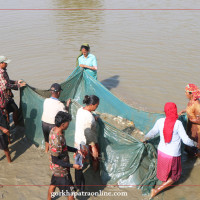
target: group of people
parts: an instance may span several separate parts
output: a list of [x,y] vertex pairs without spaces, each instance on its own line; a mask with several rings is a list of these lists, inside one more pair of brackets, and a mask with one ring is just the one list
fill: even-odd
[[[76,120],[74,144],[74,147],[70,147],[66,145],[65,136],[64,138],[63,131],[67,129],[72,118],[68,112],[71,101],[71,98],[67,101],[66,105],[59,101],[60,94],[62,90],[60,85],[58,83],[54,83],[50,88],[51,94],[50,98],[45,99],[43,107],[42,123],[42,127],[45,141],[45,152],[50,151],[50,168],[52,171],[52,176],[50,186],[48,192],[48,200],[52,199],[51,198],[51,193],[55,191],[57,185],[61,191],[68,191],[68,200],[74,199],[72,193],[75,189],[73,183],[70,172],[70,168],[75,168],[75,180],[77,187],[80,191],[84,191],[85,184],[85,180],[82,169],[84,163],[89,161],[90,157],[92,161],[93,170],[97,171],[99,167],[99,151],[96,127],[96,123],[97,117],[93,116],[92,111],[96,110],[99,104],[99,99],[97,96],[93,95],[90,96],[86,95],[82,103],[87,105],[81,108],[77,111]],[[77,65],[85,69],[89,75],[96,79],[97,79],[97,64],[96,57],[90,53],[90,46],[87,44],[82,44],[80,50],[80,54],[77,59]],[[75,164],[70,164],[69,158],[68,151],[75,153]]]
[[[94,170],[97,171],[99,164],[99,151],[97,141],[97,137],[95,129],[96,119],[91,112],[97,108],[99,104],[99,99],[96,95],[88,96],[86,95],[83,101],[86,105],[85,107],[78,110],[77,117],[75,139],[75,148],[67,146],[63,133],[67,128],[71,120],[71,116],[68,112],[71,101],[70,98],[65,105],[59,101],[60,94],[62,90],[60,84],[55,83],[50,87],[51,94],[50,98],[45,99],[43,107],[42,126],[45,143],[45,152],[50,151],[50,167],[53,173],[47,199],[51,199],[51,194],[55,189],[56,185],[59,185],[60,190],[69,191],[69,199],[74,199],[70,194],[74,189],[70,173],[70,167],[75,168],[75,174],[76,182],[79,187],[78,187],[82,192],[84,189],[85,181],[82,169],[83,163],[88,161],[89,157],[91,157]],[[7,65],[12,61],[4,56],[0,56],[0,149],[4,150],[6,156],[9,163],[11,162],[10,151],[9,153],[8,144],[10,144],[10,119],[9,115],[12,111],[13,115],[14,126],[18,124],[18,108],[14,100],[14,96],[11,90],[16,90],[27,85],[23,80],[14,81],[9,78],[7,71]],[[77,65],[85,69],[89,75],[96,79],[97,79],[97,64],[96,57],[90,53],[90,46],[87,44],[82,44],[80,50],[80,54],[77,59]],[[75,152],[75,159],[78,164],[70,164],[69,160],[68,151]]]
[[[146,134],[145,138],[149,139],[154,137],[158,134],[160,134],[160,141],[158,146],[157,169],[157,178],[163,182],[158,188],[152,189],[151,196],[152,198],[166,188],[170,186],[180,178],[182,169],[181,164],[181,141],[188,147],[193,147],[195,150],[195,156],[199,156],[199,150],[200,132],[198,128],[200,126],[199,115],[200,109],[199,105],[200,91],[193,83],[186,86],[185,91],[189,101],[186,109],[182,111],[178,114],[176,104],[171,102],[166,103],[164,109],[166,117],[157,120],[153,128]],[[99,149],[97,139],[95,117],[91,112],[97,109],[99,103],[99,99],[96,95],[88,96],[87,94],[82,102],[87,105],[78,109],[76,117],[75,136],[74,142],[75,140],[74,148],[70,147],[65,147],[64,149],[80,154],[86,160],[87,155],[91,155],[93,167],[94,171],[98,169],[98,164]],[[65,174],[61,175],[53,170],[63,170],[63,166],[69,173],[69,167],[75,168],[75,176],[76,184],[80,186],[85,184],[84,177],[82,171],[82,163],[78,165],[70,165],[68,155],[65,163],[58,162],[59,157],[62,158],[61,153],[55,159],[53,155],[59,153],[55,150],[59,149],[59,152],[62,153],[61,148],[62,145],[58,145],[56,149],[55,146],[56,142],[51,139],[53,138],[58,141],[56,132],[57,128],[50,129],[51,127],[56,125],[49,124],[49,129],[50,133],[49,140],[49,146],[52,158],[51,159],[52,168],[53,172],[51,184],[49,191],[49,195],[55,189],[56,185],[60,185],[64,184],[68,185],[72,184],[71,175],[64,182],[60,181],[61,177],[66,177]],[[187,134],[184,128],[182,122],[177,118],[185,112],[187,112],[188,119]],[[52,96],[50,99],[54,99],[54,101],[58,101],[53,93],[61,91],[61,87],[57,84],[53,84],[51,88]],[[53,104],[46,110],[51,113],[55,113],[50,109],[53,109]],[[65,190],[71,192],[73,188],[65,187]],[[65,142],[62,143],[63,137],[62,135],[59,144],[65,144]],[[69,99],[65,111],[69,107],[70,101]],[[71,119],[71,115],[68,114],[69,116],[68,124]],[[44,102],[44,112],[46,106]],[[44,101],[50,101],[48,98]],[[146,139],[144,143],[149,142]],[[59,111],[57,115],[61,114]]]
[[[200,145],[200,91],[196,85],[192,84],[188,84],[185,89],[185,94],[189,101],[186,109],[182,110],[181,112],[177,113],[177,107],[175,103],[170,102],[166,103],[164,109],[166,117],[161,119],[157,120],[153,128],[145,135],[145,139],[144,143],[148,142],[148,139],[155,137],[158,133],[160,136],[160,141],[158,146],[157,163],[157,178],[163,183],[157,188],[152,189],[151,194],[151,198],[155,197],[161,191],[170,186],[180,178],[182,169],[181,164],[181,141],[186,145],[185,150],[191,155],[199,157]],[[187,128],[185,132],[182,122],[177,118],[181,115],[186,112],[188,119]]]
[[[48,200],[52,199],[51,198],[51,193],[55,191],[56,185],[62,191],[69,193],[68,199],[73,199],[73,195],[70,194],[75,190],[70,173],[70,168],[75,168],[75,181],[77,186],[80,191],[84,191],[85,181],[82,169],[84,163],[89,161],[91,158],[92,165],[94,170],[97,171],[99,166],[99,154],[98,141],[96,127],[96,122],[97,118],[91,112],[96,110],[98,106],[100,101],[98,97],[94,95],[90,96],[86,95],[82,103],[87,105],[78,109],[76,117],[75,135],[74,142],[75,140],[74,147],[67,146],[63,131],[67,129],[72,118],[71,114],[69,114],[69,107],[71,102],[71,98],[67,102],[65,106],[59,99],[62,89],[60,84],[55,83],[50,86],[51,97],[45,99],[43,106],[42,123],[42,127],[44,136],[45,144],[45,152],[50,152],[50,168],[52,171],[52,176],[50,186],[48,192]],[[68,152],[75,152],[75,158],[79,157],[80,159],[76,159],[75,164],[70,164]]]
[[[71,193],[75,190],[70,173],[70,168],[75,168],[75,180],[79,190],[82,191],[84,190],[85,181],[82,169],[84,163],[91,160],[94,171],[97,171],[99,167],[99,150],[97,133],[96,128],[96,122],[98,117],[91,113],[96,110],[100,102],[99,98],[94,95],[84,97],[83,102],[85,106],[78,109],[76,116],[74,147],[67,146],[63,132],[67,129],[72,118],[71,114],[69,114],[69,110],[71,99],[68,100],[65,106],[59,99],[62,89],[60,84],[55,83],[50,86],[51,98],[45,99],[43,106],[42,123],[42,127],[45,143],[45,153],[50,152],[50,168],[52,171],[51,183],[48,192],[48,200],[51,200],[51,193],[55,191],[57,185],[60,190],[69,192],[68,200],[74,199]],[[157,169],[157,178],[163,182],[158,188],[152,189],[151,196],[152,198],[164,189],[170,186],[180,178],[182,169],[181,166],[181,141],[186,145],[185,149],[189,154],[200,157],[200,90],[196,85],[192,84],[188,84],[185,89],[186,96],[189,100],[187,108],[178,113],[176,104],[171,102],[166,103],[164,109],[166,117],[157,120],[153,128],[147,133],[143,142],[145,143],[160,133],[160,141],[158,146]],[[27,84],[21,80],[16,81],[10,80],[6,69],[11,60],[8,59],[4,56],[0,56],[0,149],[4,150],[8,162],[12,162],[8,148],[10,140],[9,125],[9,114],[13,111],[13,120],[15,125],[17,125],[18,108],[13,99],[14,96],[11,90],[17,90]],[[90,53],[90,48],[88,44],[84,44],[80,47],[81,54],[77,59],[77,65],[85,69],[93,78],[97,79],[97,62],[95,56]],[[177,118],[184,113],[187,113],[188,120],[186,132],[182,122]],[[74,152],[75,164],[70,164],[68,152]]]
[[[15,125],[19,124],[18,123],[18,107],[15,102],[14,100],[14,96],[12,90],[17,90],[21,87],[23,87],[27,84],[22,80],[19,80],[15,81],[10,79],[8,75],[7,70],[8,64],[12,61],[5,56],[0,56],[0,149],[4,151],[6,156],[8,160],[8,162],[11,162],[10,154],[8,148],[8,144],[10,143],[9,120],[9,114],[13,112],[13,120]],[[78,65],[86,70],[93,78],[97,79],[97,62],[96,57],[92,54],[90,52],[90,48],[89,44],[82,44],[80,50],[80,54],[77,59],[77,67]],[[48,148],[48,144],[46,143],[46,153]],[[43,125],[45,129],[45,121]],[[51,124],[54,119],[51,119]],[[45,142],[48,139],[46,138],[45,138]]]

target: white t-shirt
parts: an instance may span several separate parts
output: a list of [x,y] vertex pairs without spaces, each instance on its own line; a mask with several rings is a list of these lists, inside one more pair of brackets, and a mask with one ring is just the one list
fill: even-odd
[[65,108],[64,104],[57,99],[55,98],[48,98],[44,100],[43,108],[42,121],[50,124],[55,124],[55,118],[56,114],[60,111],[67,112],[65,109]]
[[97,143],[96,124],[96,122],[94,117],[91,112],[88,111],[83,109],[83,107],[82,107],[78,109],[76,116],[75,136],[75,147],[79,149],[80,145],[86,145],[93,144]]

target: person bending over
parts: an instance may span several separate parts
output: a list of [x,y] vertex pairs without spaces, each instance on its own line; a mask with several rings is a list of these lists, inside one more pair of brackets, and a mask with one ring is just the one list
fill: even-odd
[[152,189],[151,194],[151,199],[155,196],[160,192],[166,188],[170,186],[180,178],[182,169],[181,164],[181,140],[185,144],[189,146],[197,146],[196,142],[190,139],[186,133],[181,121],[178,120],[177,108],[175,103],[169,102],[165,104],[164,110],[167,117],[158,119],[155,124],[153,128],[149,131],[145,137],[145,139],[152,138],[158,134],[160,135],[160,141],[158,146],[157,167],[157,178],[163,182],[157,189]]

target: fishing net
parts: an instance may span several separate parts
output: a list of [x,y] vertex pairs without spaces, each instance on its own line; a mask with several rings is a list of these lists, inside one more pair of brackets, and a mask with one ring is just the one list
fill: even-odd
[[[61,93],[60,100],[65,102],[70,98],[72,99],[72,103],[70,107],[70,112],[72,115],[72,121],[65,133],[67,143],[70,147],[74,145],[74,137],[76,114],[78,108],[82,105],[82,101],[85,95],[97,95],[100,99],[100,104],[96,113],[100,115],[98,132],[98,140],[101,154],[100,169],[100,175],[103,184],[118,185],[121,187],[131,187],[136,186],[142,189],[143,194],[148,194],[153,186],[157,182],[156,173],[156,156],[157,158],[156,146],[160,138],[156,138],[145,144],[139,140],[142,136],[141,132],[146,133],[151,129],[158,118],[163,117],[163,114],[145,112],[131,107],[120,100],[108,90],[98,81],[94,79],[81,68],[77,67],[67,79],[64,83],[61,84],[63,90]],[[50,97],[50,92],[46,90],[41,90],[28,86],[20,90],[20,105],[23,115],[24,123],[27,137],[38,146],[44,146],[44,140],[41,119],[43,108],[43,102],[45,98]],[[129,124],[123,127],[115,125],[114,120],[116,120],[116,123]]]

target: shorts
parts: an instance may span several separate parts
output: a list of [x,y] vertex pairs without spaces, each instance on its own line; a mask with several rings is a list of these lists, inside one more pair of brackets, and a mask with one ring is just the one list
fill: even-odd
[[48,142],[49,144],[49,135],[52,128],[55,127],[55,124],[51,124],[44,122],[42,122],[43,135],[44,135],[45,142]]
[[18,106],[16,104],[13,99],[9,99],[9,100],[6,106],[6,109],[8,113],[14,112],[18,110]]
[[50,185],[53,185],[59,188],[60,192],[65,192],[66,196],[72,196],[71,192],[75,192],[75,190],[71,175],[69,174],[71,173],[67,174],[67,175],[63,177],[59,177],[52,175],[51,181]]
[[0,149],[3,150],[7,150],[8,148],[8,136],[6,134],[2,134],[1,136],[0,134]]

